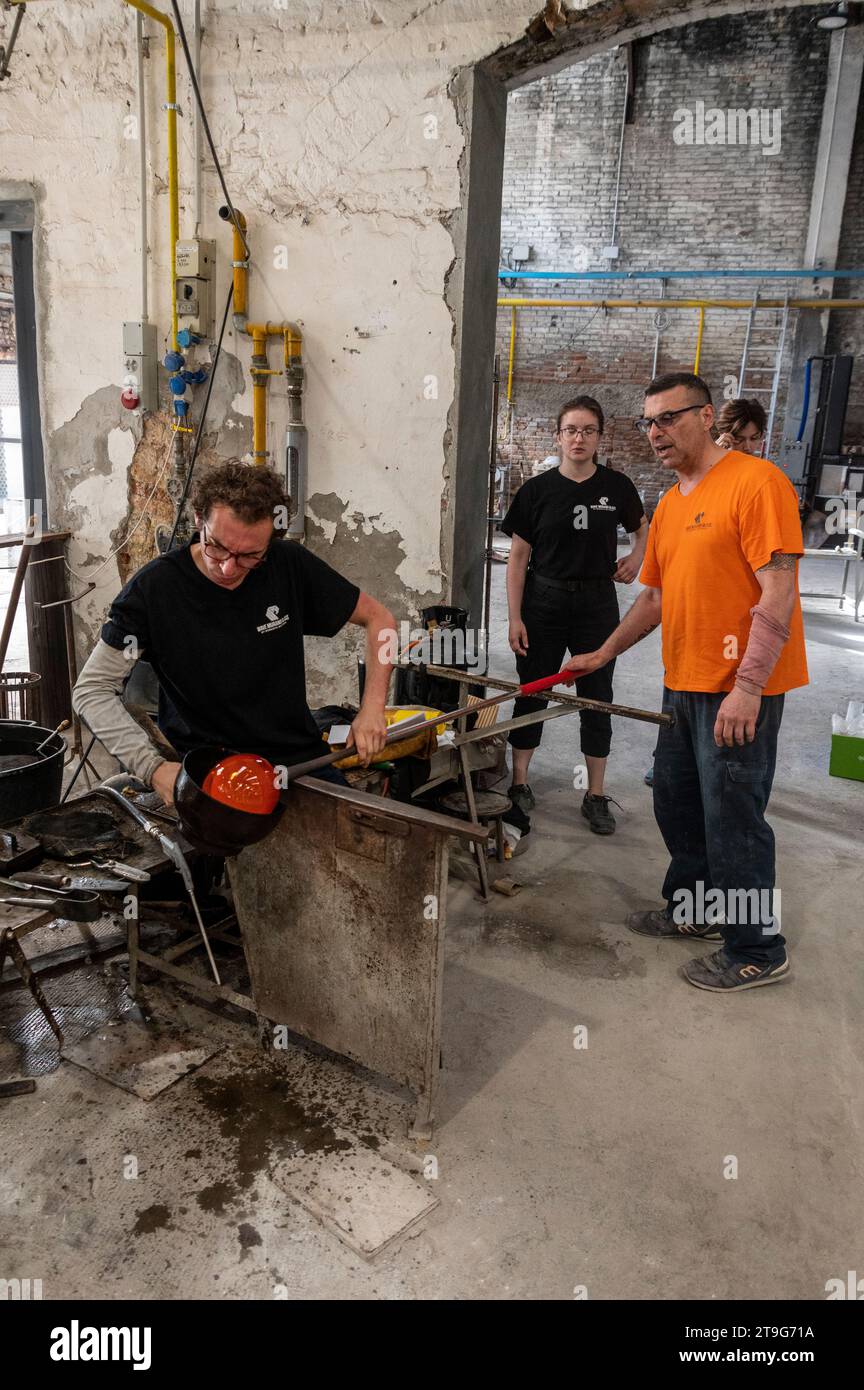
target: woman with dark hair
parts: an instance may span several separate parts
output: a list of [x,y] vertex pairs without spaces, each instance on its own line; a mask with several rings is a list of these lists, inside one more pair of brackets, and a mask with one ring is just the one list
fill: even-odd
[[766,413],[761,403],[757,399],[738,398],[726,402],[719,412],[714,425],[716,443],[721,447],[754,455],[761,455],[767,423]]
[[[565,403],[557,416],[556,439],[560,454],[559,466],[529,480],[519,489],[501,526],[512,539],[507,575],[510,649],[515,653],[520,682],[525,683],[559,671],[567,656],[595,650],[618,624],[619,614],[614,581],[632,583],[640,569],[649,527],[640,498],[630,477],[597,463],[598,449],[604,427],[603,409],[593,397],[582,395]],[[616,827],[604,789],[605,768],[611,741],[611,718],[604,713],[581,710],[581,746],[587,770],[587,788],[581,809],[593,832],[611,835]],[[527,779],[531,757],[542,738],[543,723],[535,723],[510,732],[514,773],[508,794],[519,811],[526,815],[536,804]],[[586,698],[611,701],[614,662],[576,681],[576,692]],[[547,700],[521,697],[514,702],[514,717],[545,708]],[[617,531],[619,522],[632,537],[632,550],[617,561]]]

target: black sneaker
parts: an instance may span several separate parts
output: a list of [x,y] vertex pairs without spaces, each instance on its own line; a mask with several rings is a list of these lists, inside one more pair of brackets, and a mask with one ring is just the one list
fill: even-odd
[[762,965],[729,961],[724,951],[720,950],[706,957],[696,958],[683,967],[683,973],[688,982],[699,988],[715,992],[733,992],[778,982],[789,975],[790,969],[788,958]]
[[526,784],[513,784],[508,789],[506,794],[514,805],[521,811],[526,814],[536,808],[536,800],[530,787]]
[[[601,795],[596,795],[586,792],[581,807],[582,814],[589,822],[591,830],[596,834],[607,835],[614,833],[617,824],[609,808],[611,798]],[[615,806],[620,804],[614,801]]]
[[631,931],[657,939],[696,939],[717,942],[723,941],[723,935],[716,926],[699,927],[689,923],[677,923],[666,910],[652,910],[633,913],[628,916],[626,924]]

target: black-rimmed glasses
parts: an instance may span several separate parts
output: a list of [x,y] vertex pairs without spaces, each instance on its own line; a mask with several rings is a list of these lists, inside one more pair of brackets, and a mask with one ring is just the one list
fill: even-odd
[[267,551],[249,552],[233,552],[206,535],[206,523],[201,529],[201,545],[206,556],[216,564],[224,564],[233,558],[241,569],[250,570],[260,566],[265,560]]
[[642,433],[647,435],[654,424],[663,430],[667,428],[682,414],[694,410],[702,410],[704,403],[700,403],[681,408],[673,411],[665,411],[655,417],[641,417],[635,421],[636,428]]

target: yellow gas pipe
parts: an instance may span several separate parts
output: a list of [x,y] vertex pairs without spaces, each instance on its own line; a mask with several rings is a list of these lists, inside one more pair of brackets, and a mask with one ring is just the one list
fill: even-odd
[[123,0],[130,6],[164,27],[166,48],[166,108],[168,120],[168,179],[169,201],[169,251],[171,286],[172,348],[177,349],[178,316],[176,286],[176,244],[179,238],[179,203],[178,180],[176,66],[175,57],[175,37],[173,25],[170,18],[142,0]]
[[[282,372],[267,367],[267,338],[282,337],[284,349],[284,369],[289,381],[289,394],[292,399],[292,406],[299,402],[303,379],[302,356],[302,333],[294,323],[267,323],[261,324],[243,324],[243,330],[252,338],[253,422],[253,458],[257,465],[264,466],[267,462],[266,434],[267,418],[267,378]],[[292,421],[295,417],[295,410],[292,408]]]
[[705,306],[701,305],[698,311],[699,316],[698,325],[697,341],[695,355],[693,370],[694,375],[698,375],[700,362],[705,318]]
[[[704,314],[707,307],[726,309],[752,309],[752,300],[710,299],[691,300],[679,299],[567,299],[516,297],[502,297],[497,300],[498,307],[509,307],[511,311],[507,395],[508,404],[511,399],[516,337],[516,310],[521,307],[608,308],[647,309],[695,309],[700,312],[694,373],[698,373],[704,327]],[[825,300],[819,299],[788,300],[789,308],[826,310],[853,309],[864,309],[864,300],[858,299]],[[783,308],[788,303],[782,300],[759,300],[759,308]]]
[[301,407],[303,375],[302,356],[302,335],[298,326],[292,323],[251,323],[247,321],[248,299],[248,243],[244,237],[247,229],[246,218],[235,208],[233,220],[230,208],[222,208],[219,214],[233,225],[233,309],[235,326],[252,338],[251,372],[253,387],[253,458],[256,465],[263,466],[267,464],[267,395],[268,377],[282,373],[268,367],[267,340],[272,337],[282,337],[284,353],[284,370],[287,377],[291,422],[299,424],[303,420]]

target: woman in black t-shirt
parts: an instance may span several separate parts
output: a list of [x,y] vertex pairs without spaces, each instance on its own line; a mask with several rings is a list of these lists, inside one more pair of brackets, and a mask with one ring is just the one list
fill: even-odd
[[[591,396],[580,396],[564,404],[557,418],[556,438],[562,459],[558,467],[531,479],[517,492],[501,527],[512,539],[507,575],[510,647],[515,652],[520,682],[527,683],[560,670],[568,654],[595,651],[619,624],[619,613],[614,581],[632,583],[640,570],[649,526],[637,490],[627,475],[597,464],[597,450],[604,426],[603,410]],[[581,746],[587,768],[587,788],[581,810],[595,834],[612,834],[616,826],[604,790],[605,769],[611,741],[611,718],[604,713],[580,710]],[[509,739],[513,752],[513,783],[508,793],[515,806],[525,814],[536,804],[526,778],[532,754],[542,739],[542,722],[512,730]],[[577,680],[576,693],[586,698],[611,701],[614,662]],[[546,707],[547,700],[522,697],[515,700],[514,717]],[[631,534],[633,545],[630,553],[617,560],[617,530],[619,523]]]

